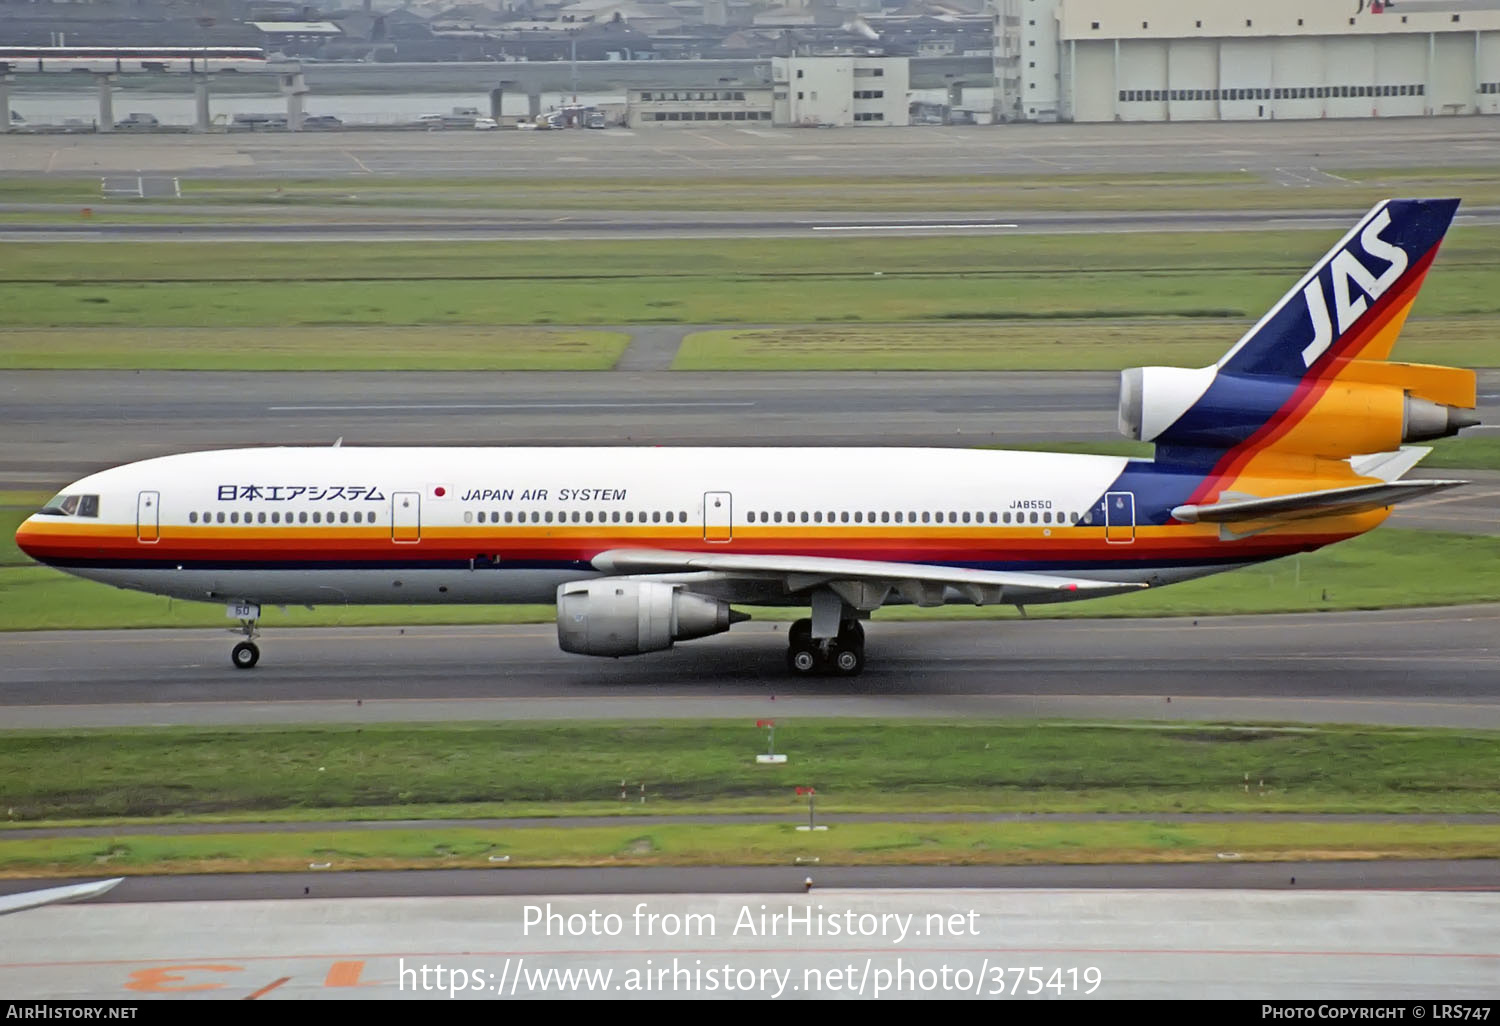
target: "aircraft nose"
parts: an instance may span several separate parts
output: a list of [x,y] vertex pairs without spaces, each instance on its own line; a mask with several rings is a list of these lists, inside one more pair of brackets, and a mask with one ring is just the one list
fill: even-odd
[[34,517],[29,517],[19,525],[15,537],[16,546],[24,553],[32,558],[36,558],[34,547],[39,539],[39,531]]

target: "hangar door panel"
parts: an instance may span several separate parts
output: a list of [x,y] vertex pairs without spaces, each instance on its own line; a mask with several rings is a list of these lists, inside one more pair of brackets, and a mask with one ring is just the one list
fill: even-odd
[[1227,120],[1253,120],[1269,118],[1273,83],[1272,68],[1273,49],[1262,40],[1224,40],[1220,52],[1220,75],[1221,117]]

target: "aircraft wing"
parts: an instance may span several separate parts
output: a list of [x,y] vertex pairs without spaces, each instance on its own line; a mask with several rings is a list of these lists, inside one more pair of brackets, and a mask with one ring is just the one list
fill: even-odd
[[1469,483],[1461,480],[1420,480],[1416,481],[1395,481],[1297,493],[1266,498],[1236,496],[1210,504],[1177,506],[1171,514],[1182,522],[1232,523],[1253,520],[1292,520],[1357,513],[1392,505],[1438,491]]
[[667,574],[711,572],[723,578],[780,579],[788,592],[798,592],[822,585],[847,585],[868,587],[894,589],[918,605],[940,604],[942,591],[950,586],[966,593],[978,604],[1025,602],[1077,593],[1099,596],[1136,590],[1145,584],[1005,571],[992,571],[934,565],[839,558],[772,554],[742,554],[644,549],[619,549],[602,552],[591,561],[598,570],[614,574]]

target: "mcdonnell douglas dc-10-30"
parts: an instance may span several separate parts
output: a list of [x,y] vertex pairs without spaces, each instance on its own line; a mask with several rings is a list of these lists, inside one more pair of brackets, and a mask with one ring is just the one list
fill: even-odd
[[716,634],[749,617],[733,606],[808,606],[811,615],[790,627],[787,663],[794,674],[857,675],[865,665],[863,620],[885,604],[1029,605],[1119,594],[1213,574],[1347,540],[1380,525],[1395,504],[1464,482],[1401,479],[1429,450],[1409,443],[1442,438],[1476,423],[1476,378],[1471,370],[1387,361],[1459,203],[1449,200],[1390,200],[1377,205],[1214,365],[1198,369],[1143,367],[1123,371],[1118,422],[1125,436],[1155,443],[1154,458],[932,448],[254,448],[170,455],[100,472],[72,483],[18,529],[18,546],[40,563],[121,588],[225,604],[245,638],[231,652],[234,667],[254,667],[261,605],[556,602],[559,644],[568,653],[617,657],[669,649],[675,642]]

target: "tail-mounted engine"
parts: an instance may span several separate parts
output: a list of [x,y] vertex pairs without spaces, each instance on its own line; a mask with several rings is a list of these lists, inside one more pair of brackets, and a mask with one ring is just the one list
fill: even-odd
[[1296,424],[1276,444],[1281,452],[1340,459],[1359,454],[1393,451],[1403,444],[1447,437],[1476,424],[1474,372],[1453,368],[1370,362],[1348,362],[1333,381],[1312,383],[1282,377],[1226,373],[1216,367],[1189,369],[1166,367],[1133,368],[1122,371],[1118,428],[1126,437],[1180,447],[1227,450],[1243,442],[1267,425],[1288,417]]

